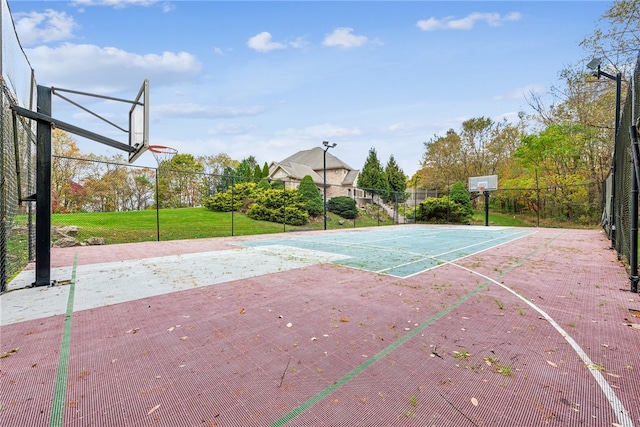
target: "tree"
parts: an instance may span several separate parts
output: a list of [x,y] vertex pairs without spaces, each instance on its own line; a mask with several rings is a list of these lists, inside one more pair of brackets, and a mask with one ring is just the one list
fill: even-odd
[[455,181],[464,179],[465,172],[462,167],[461,153],[462,151],[462,142],[460,137],[453,129],[449,129],[444,136],[435,136],[430,140],[424,143],[425,151],[423,157],[422,168],[419,185],[423,188],[441,191],[448,191],[450,183]]
[[257,162],[254,156],[250,156],[243,159],[238,165],[235,172],[235,182],[251,180],[255,177],[255,169],[257,165]]
[[221,191],[226,191],[231,183],[231,176],[235,174],[235,168],[239,165],[239,161],[233,159],[225,153],[221,153],[216,155],[200,157],[196,160],[203,166],[203,171],[205,175],[202,186],[202,192],[205,197],[209,197]]
[[77,212],[83,208],[86,191],[81,184],[82,177],[89,165],[87,162],[76,160],[84,157],[80,151],[75,140],[65,132],[59,129],[54,129],[52,133],[52,152],[53,150],[51,183],[54,202],[52,206],[52,212]]
[[267,178],[269,175],[269,167],[267,163],[268,162],[265,162],[262,169],[262,173],[261,178]]
[[297,191],[301,194],[301,199],[309,215],[313,217],[323,215],[323,198],[320,191],[314,182],[311,176],[306,175],[301,181]]
[[[580,124],[567,122],[550,125],[539,133],[526,136],[516,151],[515,156],[518,165],[536,177],[536,188],[546,188],[541,204],[545,204],[550,213],[558,219],[583,221],[589,218],[596,219],[598,212],[591,211],[593,204],[593,193],[589,193],[590,185],[590,165],[587,152],[584,147],[592,137],[592,130]],[[541,208],[537,205],[536,210]]]
[[616,0],[601,18],[599,26],[588,36],[584,38],[580,45],[585,48],[590,55],[601,58],[607,63],[611,64],[619,71],[629,76],[635,63],[640,41],[640,0]]
[[388,196],[388,183],[382,166],[377,156],[375,148],[370,148],[369,154],[361,171],[358,177],[358,187],[366,191],[365,192],[377,195],[384,199]]
[[192,207],[200,203],[202,198],[203,166],[192,154],[184,153],[177,154],[158,170],[159,176],[161,206],[166,208],[187,207]]
[[407,178],[406,176],[395,160],[393,155],[391,155],[388,161],[384,171],[387,181],[388,187],[390,191],[389,197],[390,201],[399,202],[401,203],[407,200],[407,196],[405,192],[407,185]]

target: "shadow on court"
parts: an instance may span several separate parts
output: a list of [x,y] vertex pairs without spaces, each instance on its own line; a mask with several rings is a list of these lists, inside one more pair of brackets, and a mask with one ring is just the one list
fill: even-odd
[[633,310],[640,309],[640,297],[628,292],[629,279],[600,230],[401,226],[381,229],[217,239],[52,250],[53,278],[70,279],[69,285],[50,288],[20,289],[32,272],[25,271],[1,298],[2,316],[0,423],[4,426],[90,425],[111,426],[497,426],[559,425],[628,426],[640,424],[640,321]]

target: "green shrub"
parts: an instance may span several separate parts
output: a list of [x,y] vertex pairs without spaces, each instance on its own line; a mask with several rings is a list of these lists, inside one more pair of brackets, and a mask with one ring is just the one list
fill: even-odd
[[235,185],[227,191],[218,193],[213,196],[206,199],[203,204],[207,209],[218,212],[223,212],[238,211],[252,203],[256,192],[257,184],[252,182],[244,182]]
[[309,215],[305,209],[299,193],[295,190],[289,190],[269,189],[256,194],[255,201],[248,207],[247,216],[253,219],[281,223],[285,223],[291,225],[305,225],[308,221]]
[[354,219],[358,216],[358,212],[355,200],[349,197],[345,196],[339,196],[330,199],[327,203],[327,210],[340,216],[347,219]]
[[463,182],[457,181],[451,188],[449,195],[450,200],[462,206],[464,211],[467,216],[466,220],[470,219],[473,213],[473,209],[472,207],[469,193],[462,183]]
[[443,223],[447,222],[456,223],[468,223],[470,216],[466,212],[463,206],[451,200],[447,196],[436,198],[428,198],[419,204],[416,211],[416,220],[421,221]]

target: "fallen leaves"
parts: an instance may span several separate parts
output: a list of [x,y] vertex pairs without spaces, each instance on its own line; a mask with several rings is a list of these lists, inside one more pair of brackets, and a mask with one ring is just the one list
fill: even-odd
[[245,314],[246,312],[245,308],[242,308],[239,313],[241,314]]
[[342,317],[340,320],[340,322],[345,322],[343,323],[349,322],[349,318],[347,317]]
[[477,407],[479,403],[478,404],[478,400],[474,397],[471,398],[471,403],[474,405],[472,406],[476,406]]
[[162,404],[159,404],[155,406],[148,411],[147,415],[149,415],[158,409],[161,405]]
[[5,358],[11,356],[16,353],[18,352],[19,348],[17,347],[15,348],[13,348],[6,352],[1,355],[0,354],[0,359]]
[[557,368],[558,366],[557,364],[551,361],[547,360],[547,362],[549,365]]

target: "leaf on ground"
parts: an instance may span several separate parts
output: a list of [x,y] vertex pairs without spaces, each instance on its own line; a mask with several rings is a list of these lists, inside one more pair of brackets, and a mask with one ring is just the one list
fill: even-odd
[[19,348],[13,348],[8,351],[0,355],[0,359],[8,357],[18,352]]
[[286,326],[290,328],[291,327],[293,326],[291,322],[289,322],[289,324],[288,322]]
[[548,361],[546,362],[550,365],[554,367],[558,367],[558,365],[551,361],[546,360]]
[[340,320],[340,322],[349,322],[349,318],[347,317],[342,317]]
[[245,314],[246,312],[246,311],[243,307],[240,311],[240,314]]
[[148,411],[147,415],[149,415],[158,409],[161,405],[162,404],[159,404],[155,406]]
[[168,328],[167,331],[170,332],[171,332],[176,328],[172,326],[173,327]]
[[475,406],[477,407],[478,405],[478,400],[474,397],[471,398],[471,403]]
[[619,375],[607,372],[606,374],[612,377],[617,378],[621,378],[621,376]]
[[179,339],[183,340],[187,340],[188,338],[188,336],[183,336]]

